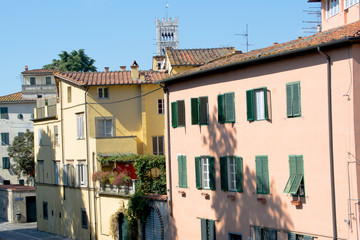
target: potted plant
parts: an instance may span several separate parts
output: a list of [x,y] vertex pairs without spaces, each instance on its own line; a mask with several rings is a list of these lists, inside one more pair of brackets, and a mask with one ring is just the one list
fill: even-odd
[[113,185],[115,185],[118,189],[119,190],[120,188],[123,189],[126,194],[129,192],[129,183],[131,180],[131,179],[128,172],[127,171],[123,171],[123,172],[118,173],[114,179]]

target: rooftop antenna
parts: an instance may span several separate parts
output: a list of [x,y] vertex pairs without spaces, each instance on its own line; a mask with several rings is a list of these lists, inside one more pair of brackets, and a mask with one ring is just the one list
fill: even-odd
[[166,3],[166,22],[168,19],[168,9],[169,5],[167,1]]
[[248,28],[248,24],[246,24],[246,33],[244,34],[235,34],[233,35],[238,35],[246,37],[246,45],[245,43],[246,47],[246,52],[248,52],[248,47],[254,44],[249,44],[249,39]]
[[304,31],[304,33],[314,33],[321,32],[321,7],[310,7],[311,10],[302,10],[309,15],[315,15],[316,19],[316,21],[303,21],[303,23],[317,24],[316,25],[316,26],[313,25],[309,27],[303,28],[301,29],[312,30],[310,31]]

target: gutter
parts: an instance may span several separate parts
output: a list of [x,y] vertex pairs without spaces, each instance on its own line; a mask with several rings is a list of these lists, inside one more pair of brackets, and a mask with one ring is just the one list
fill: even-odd
[[329,136],[329,141],[330,171],[331,196],[332,210],[332,218],[333,236],[333,240],[337,240],[338,239],[337,232],[337,227],[336,206],[335,190],[334,173],[334,159],[333,154],[334,156],[333,141],[333,131],[332,114],[332,110],[331,81],[331,60],[330,56],[326,54],[321,51],[320,47],[317,47],[317,49],[318,53],[326,57],[327,61],[327,73],[328,95],[328,114]]

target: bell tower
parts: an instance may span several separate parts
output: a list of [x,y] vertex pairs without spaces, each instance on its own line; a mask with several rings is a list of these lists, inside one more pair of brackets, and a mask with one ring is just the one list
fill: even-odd
[[170,17],[169,19],[165,18],[161,21],[157,18],[156,21],[156,33],[157,55],[160,56],[164,56],[165,54],[165,50],[168,46],[174,49],[178,49],[179,47],[178,32],[178,18],[175,18],[173,21]]

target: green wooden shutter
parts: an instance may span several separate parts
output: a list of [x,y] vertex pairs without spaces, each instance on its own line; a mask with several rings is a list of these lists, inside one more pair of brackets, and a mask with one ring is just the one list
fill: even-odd
[[269,119],[269,112],[268,103],[267,92],[267,88],[263,88],[264,96],[264,111],[265,119]]
[[243,192],[243,177],[242,162],[242,158],[240,157],[235,157],[236,169],[236,188],[238,192]]
[[192,125],[196,125],[199,124],[199,109],[198,98],[191,98],[191,113]]
[[200,157],[195,157],[195,163],[196,179],[196,188],[198,189],[202,189],[202,183],[201,178],[202,180],[201,171],[201,161]]
[[182,99],[181,101],[177,101],[178,107],[178,126],[185,126],[185,103]]
[[296,161],[295,156],[289,156],[289,171],[290,175],[286,185],[283,192],[288,194],[294,181],[296,176]]
[[313,240],[314,238],[310,236],[304,235],[303,238],[305,240]]
[[256,159],[256,191],[258,194],[263,193],[262,176],[262,170],[261,157],[257,156]]
[[208,97],[200,97],[199,100],[199,114],[200,118],[199,122],[201,125],[205,125],[208,124]]
[[297,156],[293,157],[296,159],[296,176],[294,182],[289,191],[292,194],[296,194],[298,191],[300,186],[303,179],[303,161],[302,156]]
[[296,82],[292,84],[292,100],[293,106],[292,104],[293,110],[293,115],[294,117],[302,115],[301,114],[301,101],[300,86],[300,82]]
[[186,188],[187,186],[187,167],[186,163],[187,165],[186,157],[184,154],[182,157],[182,179],[183,187]]
[[264,194],[268,194],[270,193],[269,184],[269,175],[268,164],[268,160],[267,156],[263,156],[262,159],[262,178],[263,192]]
[[178,164],[178,185],[179,187],[183,187],[183,171],[182,173],[183,167],[182,156],[180,155],[177,156]]
[[268,240],[277,240],[277,230],[268,230]]
[[261,237],[261,228],[259,227],[254,227],[254,240],[262,240]]
[[293,115],[293,104],[292,99],[293,101],[292,94],[292,85],[293,84],[289,83],[287,84],[286,85],[286,93],[287,109],[287,117],[292,117]]
[[234,93],[226,93],[225,96],[225,122],[235,122],[235,104]]
[[3,165],[2,163],[3,169],[7,169],[7,165],[5,157],[2,158]]
[[211,220],[208,220],[208,236],[209,234],[208,239],[210,240],[214,240],[216,239],[215,234],[215,221]]
[[227,157],[226,157],[222,156],[224,157],[220,157],[220,165],[221,181],[221,188],[223,191],[227,191],[228,189],[228,181],[227,164]]
[[9,118],[8,115],[8,108],[6,107],[2,107],[0,108],[1,110],[1,119],[8,119]]
[[303,156],[295,156],[296,162],[296,174],[298,175],[302,175],[304,174],[303,161]]
[[220,94],[222,95],[218,95],[218,122],[220,123],[224,123],[225,121],[225,117],[224,113],[225,115],[224,104],[224,95]]
[[213,157],[209,157],[209,174],[210,186],[210,190],[215,190],[216,186],[215,188],[215,158]]
[[247,90],[246,93],[247,110],[247,120],[250,121],[254,121],[254,96],[253,98],[254,93],[253,90]]
[[171,104],[172,120],[172,127],[176,128],[178,125],[178,109],[177,102],[172,102]]
[[205,219],[201,219],[201,240],[208,240],[208,233],[207,220]]
[[289,231],[288,236],[288,240],[296,240],[296,234],[294,233],[290,233]]
[[291,187],[289,191],[292,194],[296,194],[300,186],[301,182],[303,178],[303,175],[296,175],[295,179],[292,186]]

